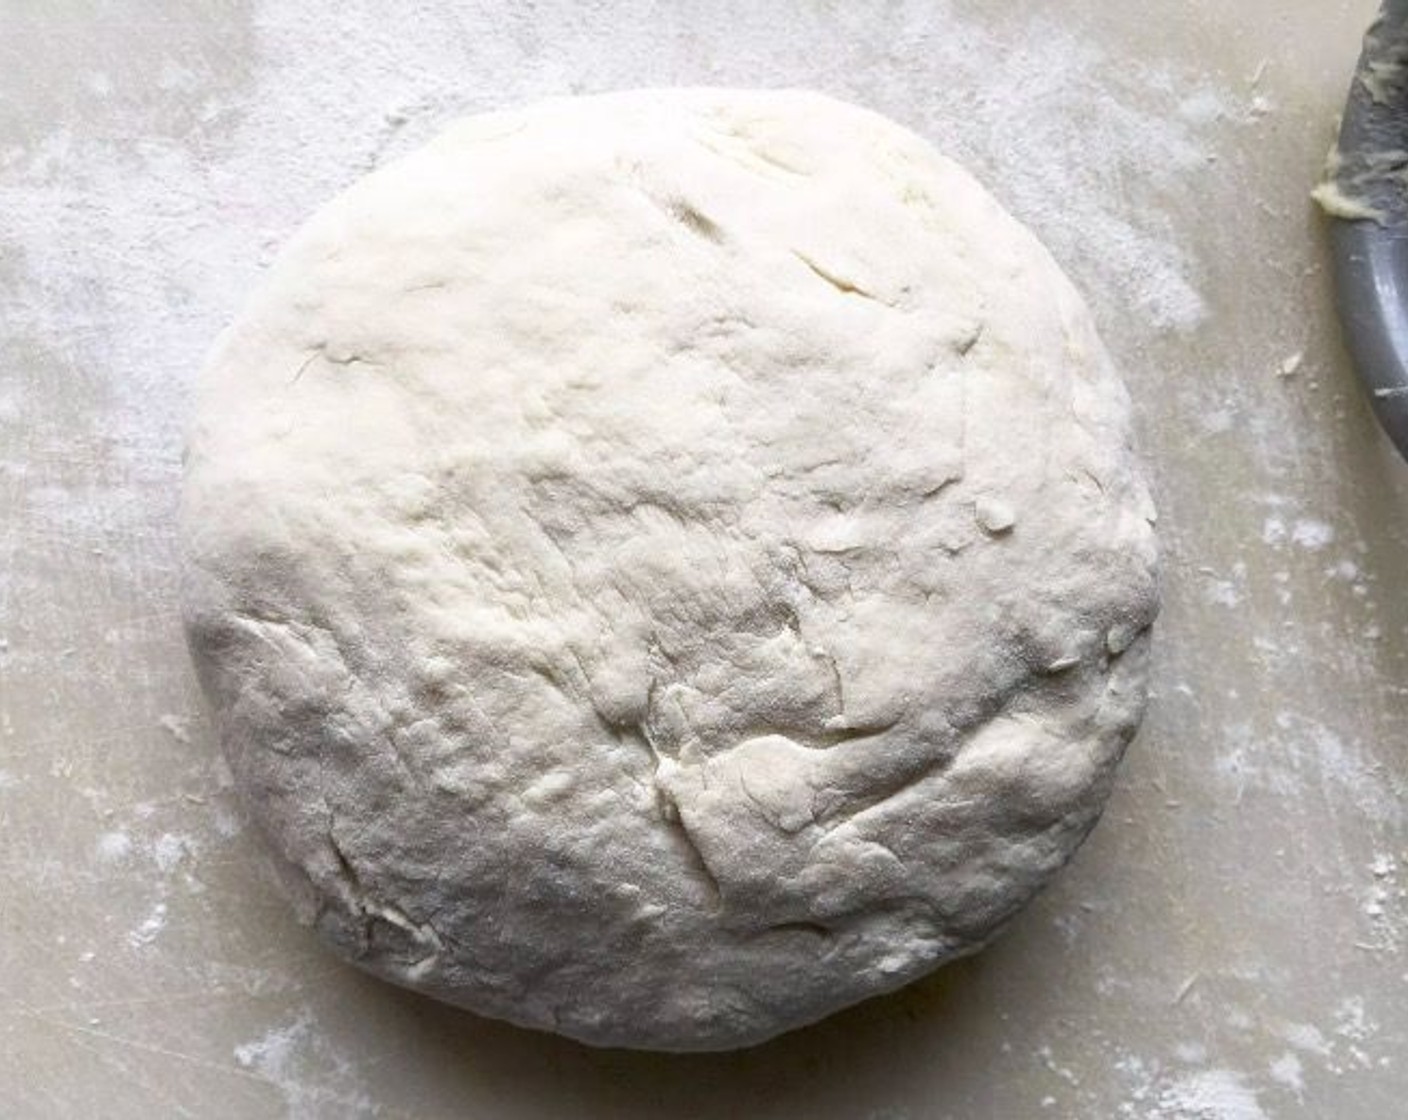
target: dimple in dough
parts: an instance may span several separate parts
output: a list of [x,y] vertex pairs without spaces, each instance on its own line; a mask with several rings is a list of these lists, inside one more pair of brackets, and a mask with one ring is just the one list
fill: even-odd
[[234,773],[306,916],[343,955],[380,976],[476,1011],[602,1045],[694,1051],[747,1046],[909,981],[984,944],[1070,855],[1093,824],[1144,706],[1147,634],[1157,608],[1153,512],[1129,443],[1126,396],[1080,298],[1043,248],[961,169],[883,117],[812,93],[655,90],[548,102],[462,121],[421,151],[364,179],[301,230],[211,357],[199,385],[184,491],[188,637]]

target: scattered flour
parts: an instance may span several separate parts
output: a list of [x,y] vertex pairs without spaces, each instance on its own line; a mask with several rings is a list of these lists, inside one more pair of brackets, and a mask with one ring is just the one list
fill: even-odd
[[1333,543],[1336,536],[1335,529],[1330,525],[1322,521],[1307,518],[1297,520],[1291,530],[1291,539],[1293,543],[1307,550],[1318,551]]
[[[1126,1098],[1118,1109],[1118,1115],[1129,1120],[1269,1120],[1256,1091],[1241,1072],[1218,1068],[1170,1069],[1132,1054],[1124,1053],[1116,1058],[1113,1066],[1127,1086]],[[1205,1053],[1195,1061],[1206,1061]]]
[[1290,1090],[1298,1097],[1303,1096],[1305,1086],[1302,1060],[1292,1051],[1286,1051],[1271,1062],[1268,1073],[1274,1082]]
[[[1314,1059],[1314,1064],[1328,1073],[1339,1076],[1393,1064],[1386,1037],[1381,1039],[1381,1023],[1370,1013],[1364,996],[1346,996],[1337,1003],[1330,1016],[1332,1027],[1328,1035],[1318,1027],[1307,1023],[1285,1023],[1275,1030],[1297,1053],[1289,1056]],[[1284,1079],[1276,1074],[1278,1066],[1284,1076],[1293,1067],[1283,1054],[1271,1071],[1272,1079],[1280,1083]]]
[[110,831],[99,836],[95,846],[95,853],[98,860],[106,864],[119,863],[125,861],[132,855],[133,843],[129,834],[119,831]]
[[1332,1047],[1322,1032],[1312,1024],[1300,1023],[1291,1023],[1282,1028],[1281,1035],[1289,1044],[1301,1051],[1321,1059],[1329,1059],[1333,1053]]
[[1268,1120],[1267,1114],[1260,1105],[1257,1094],[1249,1087],[1243,1075],[1229,1070],[1212,1069],[1192,1072],[1178,1076],[1161,1090],[1155,1101],[1156,1111],[1152,1114],[1162,1120]]
[[169,714],[163,714],[158,720],[159,726],[171,736],[177,743],[186,744],[191,743],[190,732],[190,718]]
[[1364,998],[1360,996],[1350,996],[1344,998],[1337,1006],[1334,1013],[1334,1020],[1337,1034],[1345,1039],[1357,1042],[1369,1041],[1377,1033],[1378,1025],[1368,1014]]
[[1179,1042],[1174,1048],[1174,1053],[1178,1060],[1188,1064],[1198,1064],[1205,1063],[1208,1059],[1208,1052],[1206,1047],[1202,1042]]
[[[1401,805],[1392,782],[1387,780],[1374,743],[1347,738],[1338,729],[1308,713],[1288,708],[1276,712],[1228,721],[1219,731],[1212,758],[1212,774],[1239,804],[1250,791],[1260,791],[1282,799],[1297,799],[1316,789],[1337,800],[1351,802],[1366,819],[1386,826],[1401,818]],[[1297,647],[1252,642],[1269,660],[1295,655]]]
[[1288,768],[1302,780],[1327,788],[1342,790],[1349,801],[1369,820],[1385,824],[1400,819],[1401,805],[1392,783],[1387,780],[1373,745],[1357,740],[1346,741],[1337,729],[1308,714],[1287,709],[1277,713],[1273,721],[1277,732],[1277,760],[1266,764]]
[[233,1058],[238,1066],[268,1082],[283,1096],[288,1116],[294,1120],[311,1115],[371,1117],[381,1114],[381,1110],[368,1094],[360,1070],[330,1043],[327,1031],[318,1024],[310,1011],[304,1010],[289,1022],[271,1028],[255,1039],[234,1047]]
[[306,1043],[311,1030],[311,1020],[306,1017],[301,1017],[290,1024],[270,1029],[258,1039],[235,1047],[234,1056],[237,1064],[243,1068],[255,1070],[273,1079],[287,1076],[298,1057],[298,1052]]
[[150,945],[161,933],[166,926],[168,909],[166,902],[157,902],[151,909],[147,917],[134,929],[128,934],[127,941],[131,947],[139,949]]
[[1349,559],[1342,559],[1326,570],[1326,577],[1349,583],[1357,583],[1361,579],[1362,570],[1357,563]]
[[1046,1069],[1068,1084],[1074,1087],[1080,1085],[1080,1078],[1072,1069],[1058,1062],[1055,1057],[1052,1048],[1048,1045],[1041,1045],[1036,1052],[1038,1058]]
[[1333,526],[1321,520],[1307,517],[1297,519],[1289,523],[1279,515],[1270,515],[1263,521],[1262,542],[1275,547],[1289,542],[1308,551],[1321,551],[1336,540],[1336,532]]
[[1225,607],[1231,609],[1240,606],[1243,600],[1238,584],[1231,579],[1211,578],[1204,585],[1204,597],[1210,604]]
[[193,844],[190,838],[170,833],[163,833],[153,844],[151,850],[152,859],[163,874],[168,875],[174,871],[183,859],[193,851]]

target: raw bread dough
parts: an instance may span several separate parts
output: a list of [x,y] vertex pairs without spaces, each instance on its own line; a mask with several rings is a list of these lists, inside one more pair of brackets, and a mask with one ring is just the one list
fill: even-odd
[[1147,631],[1156,611],[1152,509],[1128,443],[1126,397],[1081,300],[1042,247],[958,167],[882,117],[811,93],[693,90],[565,99],[470,119],[343,194],[303,228],[214,353],[200,383],[185,495],[189,638],[236,777],[313,923],[345,955],[378,975],[483,1013],[605,1045],[694,1051],[745,1046],[902,984],[986,942],[1070,855],[1094,822],[1144,703]]

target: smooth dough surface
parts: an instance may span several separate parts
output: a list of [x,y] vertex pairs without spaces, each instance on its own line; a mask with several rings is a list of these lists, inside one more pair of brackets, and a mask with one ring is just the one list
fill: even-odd
[[656,91],[560,100],[461,121],[423,150],[363,180],[320,212],[296,237],[212,355],[200,382],[185,493],[188,637],[234,773],[308,919],[345,955],[378,975],[486,1014],[603,1045],[684,1050],[746,1046],[908,981],[985,943],[1069,856],[1093,824],[1144,704],[1147,634],[1157,607],[1152,509],[1128,442],[1126,397],[1081,300],[1042,247],[955,164],[885,118],[808,92]]

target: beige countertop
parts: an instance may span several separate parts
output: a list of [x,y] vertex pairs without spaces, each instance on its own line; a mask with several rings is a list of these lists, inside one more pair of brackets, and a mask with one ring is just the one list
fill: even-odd
[[[692,1118],[1378,1120],[1402,1113],[1408,1089],[1408,472],[1377,434],[1344,356],[1332,311],[1323,225],[1306,200],[1331,136],[1373,0],[1253,0],[841,2],[321,0],[0,0],[0,1117]],[[908,989],[747,1053],[693,1058],[602,1052],[480,1020],[392,989],[335,962],[290,916],[233,799],[194,686],[177,623],[173,516],[186,397],[202,353],[297,221],[345,182],[416,144],[457,113],[565,91],[701,83],[813,86],[887,112],[965,161],[1042,237],[1084,290],[1127,377],[1160,505],[1166,581],[1151,710],[1102,824],[1068,870],[990,950]]]

